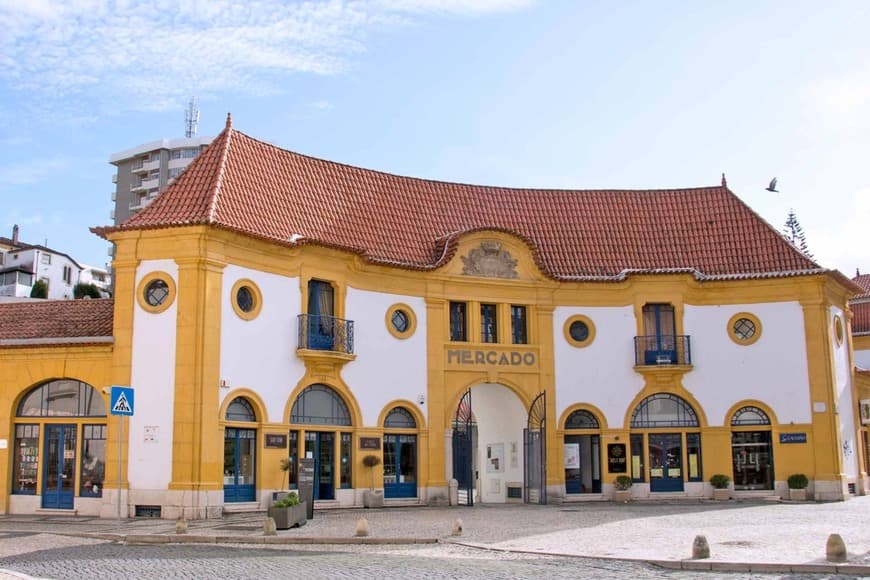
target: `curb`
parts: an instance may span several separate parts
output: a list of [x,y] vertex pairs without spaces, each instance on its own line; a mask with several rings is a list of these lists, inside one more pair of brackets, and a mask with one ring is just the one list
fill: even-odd
[[831,563],[825,564],[754,563],[742,562],[692,560],[657,560],[642,558],[633,558],[570,554],[563,553],[503,548],[454,540],[442,540],[445,542],[481,550],[509,553],[552,556],[569,558],[640,562],[666,569],[700,571],[776,573],[795,573],[844,574],[852,576],[870,576],[870,566]]
[[296,544],[311,545],[315,544],[328,545],[399,545],[436,544],[440,542],[439,538],[423,537],[419,538],[363,537],[322,537],[300,536],[247,536],[186,534],[182,535],[158,534],[113,534],[84,532],[80,533],[68,533],[56,534],[59,535],[97,539],[124,543],[130,545],[158,545],[199,543],[200,544],[238,544],[291,545]]

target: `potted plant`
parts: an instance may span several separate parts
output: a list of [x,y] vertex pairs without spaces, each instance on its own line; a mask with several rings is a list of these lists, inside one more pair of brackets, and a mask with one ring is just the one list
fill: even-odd
[[299,498],[296,492],[290,492],[285,494],[277,500],[273,502],[269,510],[269,514],[275,522],[276,529],[290,529],[290,528],[304,525],[307,521],[307,507],[306,502],[300,502]]
[[800,473],[796,474],[793,474],[788,477],[789,496],[791,500],[798,501],[803,501],[807,499],[807,488],[809,484],[809,480],[805,474]]
[[724,474],[715,474],[710,478],[710,482],[713,488],[713,500],[726,500],[730,499],[730,491],[729,487],[730,483],[730,477]]
[[631,493],[630,489],[633,484],[632,478],[626,475],[620,475],[615,478],[614,485],[615,489],[613,499],[615,501],[624,503],[630,501],[631,497]]
[[370,472],[370,486],[369,490],[365,490],[363,496],[363,503],[365,508],[378,508],[383,507],[383,490],[374,490],[374,468],[382,463],[379,455],[370,454],[363,457],[363,465],[369,468]]

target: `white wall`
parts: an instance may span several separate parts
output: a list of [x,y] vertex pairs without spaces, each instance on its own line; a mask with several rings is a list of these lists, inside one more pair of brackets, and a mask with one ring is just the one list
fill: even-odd
[[[683,384],[698,400],[712,427],[730,423],[727,412],[737,402],[747,399],[759,400],[772,408],[779,423],[807,423],[811,421],[811,413],[803,312],[798,302],[713,306],[686,306],[684,314],[684,333],[691,336],[692,361],[695,368],[684,376]],[[738,345],[729,337],[728,320],[738,312],[749,312],[761,321],[762,335],[756,342],[747,346]]]
[[[845,316],[842,310],[831,306],[829,317],[828,331],[832,348],[835,378],[836,408],[838,413],[842,446],[843,470],[847,477],[855,478],[859,475],[858,454],[859,447],[855,431],[855,415],[856,404],[852,396],[851,369],[849,362],[848,341],[845,335],[846,329]],[[834,320],[838,315],[842,323],[844,336],[841,344],[838,344],[834,331]]]
[[[478,431],[477,452],[478,457],[476,463],[479,472],[480,498],[483,503],[502,503],[506,501],[506,484],[512,482],[523,482],[524,453],[523,444],[523,430],[527,422],[527,413],[520,399],[511,391],[503,386],[495,384],[481,384],[473,387],[471,391],[471,402],[473,414],[477,420]],[[487,449],[491,445],[502,445],[504,450],[502,471],[495,471],[488,466]],[[512,458],[512,447],[517,450]]]
[[[129,431],[125,430],[125,437],[129,437],[129,457],[128,466],[131,489],[142,490],[166,489],[171,479],[172,469],[172,444],[173,436],[177,314],[178,296],[165,311],[156,314],[144,311],[134,299],[134,307],[131,385],[134,390],[134,415],[129,418]],[[138,285],[144,276],[155,271],[165,271],[178,283],[178,268],[174,261],[168,260],[142,261],[137,269],[135,286],[138,291]],[[145,442],[146,427],[155,428],[157,435],[156,441]]]
[[870,369],[870,349],[866,350],[854,350],[854,359],[855,365],[863,369]]
[[[304,363],[296,355],[298,340],[298,315],[302,313],[299,280],[236,266],[228,265],[223,272],[221,335],[221,365],[220,378],[227,381],[229,388],[221,389],[221,404],[226,397],[235,397],[235,389],[246,387],[258,393],[267,408],[267,421],[281,422],[291,393],[305,373]],[[242,320],[233,310],[230,293],[234,284],[242,278],[254,281],[262,295],[262,309],[254,320]]]
[[[354,321],[355,349],[357,360],[346,365],[342,377],[354,393],[361,410],[365,426],[376,426],[379,414],[388,403],[397,399],[406,399],[411,401],[426,415],[425,405],[418,405],[418,395],[427,395],[427,333],[426,306],[423,298],[365,291],[348,287],[346,303],[346,317]],[[413,309],[417,322],[416,332],[409,338],[400,339],[393,336],[387,329],[385,316],[388,308],[397,303],[403,303]]]
[[[634,371],[634,337],[638,333],[633,306],[620,307],[596,307],[592,308],[558,307],[554,310],[553,327],[555,364],[556,418],[560,417],[567,408],[576,403],[590,403],[602,411],[610,428],[618,428],[623,425],[628,406],[644,384],[643,377]],[[594,324],[596,333],[594,339],[588,346],[581,348],[574,347],[565,340],[563,329],[566,319],[579,314],[587,316]]]

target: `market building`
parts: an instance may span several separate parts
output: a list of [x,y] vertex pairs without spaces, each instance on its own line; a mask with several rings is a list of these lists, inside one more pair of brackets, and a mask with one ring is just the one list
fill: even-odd
[[[861,291],[853,281],[808,259],[733,194],[726,185],[670,190],[537,190],[476,186],[397,176],[300,155],[254,139],[232,128],[229,116],[226,128],[156,200],[124,223],[93,230],[114,244],[114,300],[83,301],[40,317],[41,322],[0,325],[0,471],[0,497],[7,514],[56,509],[113,517],[119,497],[125,513],[206,519],[229,510],[268,506],[273,492],[296,485],[298,457],[315,461],[315,502],[320,507],[361,506],[370,488],[382,493],[388,504],[548,502],[610,499],[618,475],[630,476],[635,499],[712,497],[711,475],[728,474],[735,495],[785,495],[788,475],[805,473],[815,499],[840,500],[867,487],[851,346],[849,299]],[[136,412],[123,422],[110,414],[107,386],[133,387]],[[32,320],[24,310],[47,305],[0,305],[2,320]],[[375,468],[362,463],[371,454],[381,460]]]

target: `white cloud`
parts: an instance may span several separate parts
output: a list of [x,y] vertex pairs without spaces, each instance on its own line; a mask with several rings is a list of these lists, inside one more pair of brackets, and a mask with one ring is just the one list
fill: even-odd
[[351,67],[354,57],[365,51],[369,32],[386,22],[400,22],[427,13],[459,17],[525,8],[530,0],[359,0],[302,1],[262,0],[253,3],[240,0],[143,1],[121,0],[0,0],[0,82],[16,92],[37,97],[46,109],[71,109],[70,100],[103,110],[162,110],[179,107],[191,94],[206,96],[227,90],[258,96],[280,92],[289,74],[336,75]]
[[853,276],[857,267],[863,272],[870,272],[870,246],[867,242],[867,224],[870,224],[870,186],[866,186],[855,191],[843,206],[839,215],[839,222],[817,233],[810,241],[817,260],[824,266],[841,268],[846,275]]
[[821,125],[834,123],[836,128],[847,128],[852,130],[868,126],[866,112],[870,106],[870,69],[836,77],[823,79],[812,84],[805,91],[805,97],[809,104],[811,114],[818,116]]
[[69,160],[63,159],[38,159],[14,165],[0,166],[0,188],[8,186],[17,186],[31,184],[40,181],[43,177],[68,168],[71,164]]

